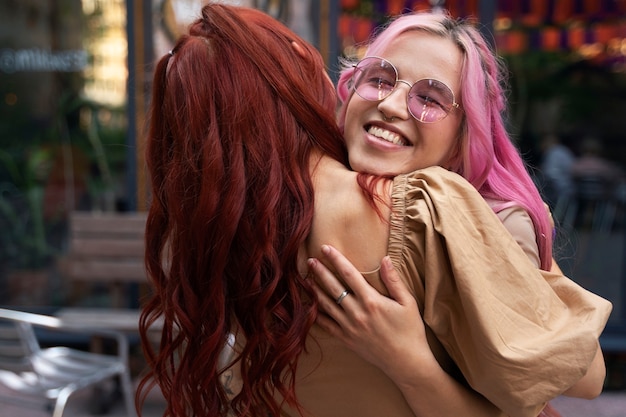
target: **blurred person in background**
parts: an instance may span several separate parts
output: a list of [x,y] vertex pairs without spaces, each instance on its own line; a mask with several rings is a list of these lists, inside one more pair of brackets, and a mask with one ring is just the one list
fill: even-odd
[[542,158],[540,168],[544,181],[544,188],[543,192],[549,205],[555,212],[559,212],[563,210],[562,205],[574,194],[574,188],[571,171],[576,158],[573,152],[566,145],[562,144],[559,137],[555,134],[546,134],[541,141]]

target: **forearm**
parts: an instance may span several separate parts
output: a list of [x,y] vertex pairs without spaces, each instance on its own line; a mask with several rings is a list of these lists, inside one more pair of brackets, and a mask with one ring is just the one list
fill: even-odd
[[444,371],[429,351],[424,355],[413,355],[413,359],[405,356],[406,360],[401,360],[396,369],[390,368],[387,372],[388,376],[396,383],[416,417],[430,417],[434,416],[445,417],[455,417],[459,416],[470,417],[474,416],[485,417],[503,417],[504,413],[478,393],[461,384]]

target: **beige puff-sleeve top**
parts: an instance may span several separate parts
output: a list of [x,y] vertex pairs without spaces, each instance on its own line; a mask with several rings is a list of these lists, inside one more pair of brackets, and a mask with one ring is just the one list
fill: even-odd
[[[396,177],[393,186],[389,254],[396,268],[414,293],[427,326],[427,335],[435,356],[446,370],[469,384],[511,417],[535,417],[547,401],[563,392],[584,375],[597,350],[597,340],[605,325],[611,310],[609,302],[587,291],[564,276],[538,270],[477,191],[461,177],[440,168],[429,168],[410,174]],[[360,358],[315,325],[307,343],[308,350],[299,361],[296,388],[305,416],[326,417],[414,417],[400,391],[384,373]],[[385,292],[377,273],[366,278],[376,287]],[[297,411],[286,408],[284,415],[297,416]]]
[[473,388],[511,416],[536,416],[545,402],[563,392],[584,375],[597,350],[597,340],[612,310],[609,302],[585,290],[564,276],[538,270],[474,189],[469,189],[465,180],[438,167],[395,178],[392,198],[393,206],[389,254],[402,276],[411,278],[408,283],[415,293],[425,322]]

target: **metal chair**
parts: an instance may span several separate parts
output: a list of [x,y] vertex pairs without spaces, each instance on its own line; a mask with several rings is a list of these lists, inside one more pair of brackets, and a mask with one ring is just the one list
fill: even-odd
[[[107,330],[91,329],[65,325],[60,319],[50,316],[0,308],[0,383],[12,391],[26,397],[51,401],[52,417],[62,417],[68,398],[77,390],[88,387],[94,387],[103,382],[118,376],[120,380],[120,385],[128,415],[135,417],[134,397],[128,362],[128,341],[122,333]],[[35,326],[62,332],[77,332],[115,339],[117,341],[118,355],[98,354],[62,346],[42,348],[35,332]]]
[[563,221],[565,225],[572,227],[579,223],[582,228],[590,222],[586,222],[587,215],[591,215],[590,227],[593,232],[610,232],[614,223],[617,209],[616,188],[615,182],[609,181],[603,178],[592,176],[574,178],[574,183],[576,187],[576,191],[574,195],[569,198],[564,211]]

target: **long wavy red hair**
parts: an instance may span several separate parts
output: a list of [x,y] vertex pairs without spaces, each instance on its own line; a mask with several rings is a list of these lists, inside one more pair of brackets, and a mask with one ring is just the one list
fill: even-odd
[[[140,331],[150,373],[142,380],[138,394],[138,408],[155,382],[162,391],[168,404],[164,416],[226,416],[231,405],[237,416],[279,415],[278,395],[295,406],[294,376],[297,360],[316,315],[315,297],[295,265],[299,248],[309,232],[313,214],[313,188],[309,171],[309,156],[316,148],[347,165],[346,151],[334,118],[336,98],[332,83],[327,79],[320,53],[286,27],[258,10],[209,3],[170,53],[160,58],[154,74],[147,143],[147,158],[152,194],[146,230],[146,266],[154,291],[141,310]],[[230,331],[236,326],[247,343],[240,356],[244,385],[231,404],[219,378],[218,359]],[[162,320],[163,330],[157,347],[151,343],[148,328],[158,320]],[[293,40],[304,50],[304,57],[293,48]]]

